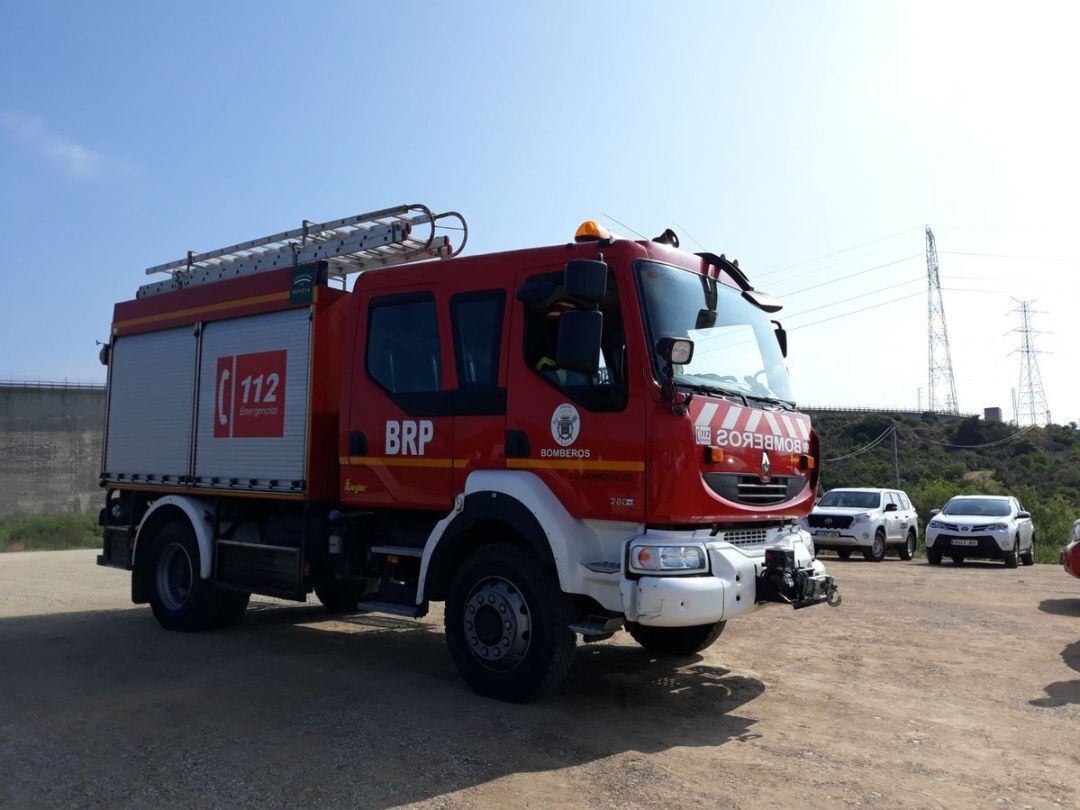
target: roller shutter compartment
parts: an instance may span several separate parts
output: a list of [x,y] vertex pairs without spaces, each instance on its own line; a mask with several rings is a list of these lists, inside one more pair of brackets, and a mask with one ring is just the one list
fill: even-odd
[[310,343],[311,337],[310,309],[297,309],[206,324],[202,336],[195,468],[196,486],[223,489],[297,491],[304,489],[307,446]]
[[104,471],[105,479],[110,482],[143,481],[155,483],[173,483],[188,473],[192,422],[192,408],[197,337],[193,326],[116,338],[111,350],[109,404]]

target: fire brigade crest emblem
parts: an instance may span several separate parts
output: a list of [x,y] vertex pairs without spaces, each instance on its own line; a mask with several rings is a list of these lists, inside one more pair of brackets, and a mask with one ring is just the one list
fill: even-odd
[[561,446],[565,447],[574,444],[578,436],[580,428],[580,418],[576,407],[568,403],[562,403],[554,410],[551,422],[551,431],[553,439]]

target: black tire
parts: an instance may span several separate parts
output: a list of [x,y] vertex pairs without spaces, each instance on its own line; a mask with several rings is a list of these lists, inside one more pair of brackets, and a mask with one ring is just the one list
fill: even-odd
[[898,548],[899,559],[907,561],[913,559],[917,546],[917,537],[915,531],[912,530],[908,532],[904,545]]
[[942,554],[940,551],[936,551],[932,549],[927,549],[927,560],[930,565],[937,566],[941,565],[942,559]]
[[1005,554],[1004,559],[1005,567],[1009,569],[1017,569],[1019,562],[1019,549],[1020,539],[1018,534],[1015,539],[1013,548]]
[[964,561],[964,557],[959,555],[951,555],[952,562],[956,565],[962,565]]
[[250,598],[250,593],[238,591],[231,591],[225,590],[222,594],[221,606],[216,617],[215,626],[223,628],[236,624],[241,620],[248,606]]
[[720,621],[714,623],[694,626],[665,628],[648,626],[635,623],[628,624],[627,629],[636,642],[647,650],[661,655],[686,656],[700,652],[713,644],[723,632],[726,622]]
[[151,584],[149,601],[155,617],[165,629],[183,631],[199,631],[216,626],[223,601],[223,592],[211,582],[200,577],[200,554],[193,530],[187,520],[177,520],[163,526],[153,539],[153,553],[149,575]]
[[875,533],[873,544],[871,547],[863,550],[863,558],[868,561],[879,562],[883,561],[886,555],[887,547],[884,530],[879,528]]
[[570,629],[574,616],[570,602],[560,589],[556,580],[529,549],[513,544],[497,543],[479,548],[460,565],[453,575],[444,610],[445,633],[450,654],[464,680],[478,693],[504,701],[521,702],[552,693],[563,680],[571,664],[576,636]]
[[850,548],[841,548],[837,550],[837,554],[840,560],[846,560],[850,559],[852,552]]
[[327,610],[333,613],[345,613],[356,612],[358,602],[369,593],[365,585],[347,581],[335,580],[328,580],[317,585],[314,589],[317,597]]
[[1031,548],[1026,552],[1020,553],[1020,561],[1023,566],[1033,566],[1035,563],[1034,547],[1035,543],[1035,537],[1033,533]]

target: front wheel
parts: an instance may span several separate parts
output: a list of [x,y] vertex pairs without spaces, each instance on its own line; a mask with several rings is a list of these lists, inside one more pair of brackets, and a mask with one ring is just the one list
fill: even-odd
[[1035,541],[1034,536],[1032,536],[1031,543],[1029,550],[1020,554],[1020,561],[1023,566],[1033,566],[1035,562],[1034,553],[1034,549]]
[[1015,569],[1018,567],[1019,559],[1019,549],[1020,539],[1018,534],[1017,536],[1012,549],[1006,553],[1004,559],[1005,567],[1009,569]]
[[630,634],[638,644],[652,652],[664,655],[685,656],[697,653],[712,645],[723,632],[726,622],[720,621],[710,624],[682,627],[657,627],[631,623],[627,627]]
[[942,553],[931,548],[927,548],[927,560],[930,565],[939,566],[942,561]]
[[837,549],[837,553],[840,560],[849,560],[851,556],[851,548],[841,548]]
[[881,562],[886,557],[886,540],[884,530],[878,529],[876,533],[871,547],[863,550],[864,559],[868,561]]
[[471,555],[457,570],[452,578],[444,612],[445,632],[450,654],[463,678],[478,693],[501,700],[519,702],[552,693],[563,680],[571,663],[576,637],[570,626],[573,620],[572,607],[554,579],[530,550],[513,544],[499,543],[482,547]]
[[905,561],[913,559],[916,550],[917,542],[915,531],[909,531],[904,545],[900,547],[899,552],[900,559]]

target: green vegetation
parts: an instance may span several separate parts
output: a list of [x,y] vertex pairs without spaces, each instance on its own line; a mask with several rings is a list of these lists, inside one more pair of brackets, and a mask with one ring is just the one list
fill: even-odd
[[[1080,432],[1075,424],[1036,428],[1015,439],[1002,442],[1019,429],[1011,425],[985,422],[975,417],[964,419],[931,414],[911,415],[813,413],[813,420],[822,444],[822,491],[839,486],[894,487],[897,477],[892,436],[887,436],[879,446],[851,458],[827,461],[860,450],[895,425],[901,486],[912,498],[925,527],[931,509],[942,507],[949,498],[959,494],[1011,494],[1017,496],[1031,513],[1036,527],[1037,561],[1057,564],[1059,551],[1068,539],[1073,521],[1080,517]],[[942,445],[979,445],[1002,441],[996,446],[967,449]]]
[[0,552],[40,550],[52,550],[100,547],[102,543],[102,530],[97,524],[96,515],[55,514],[51,515],[21,515],[0,519]]

